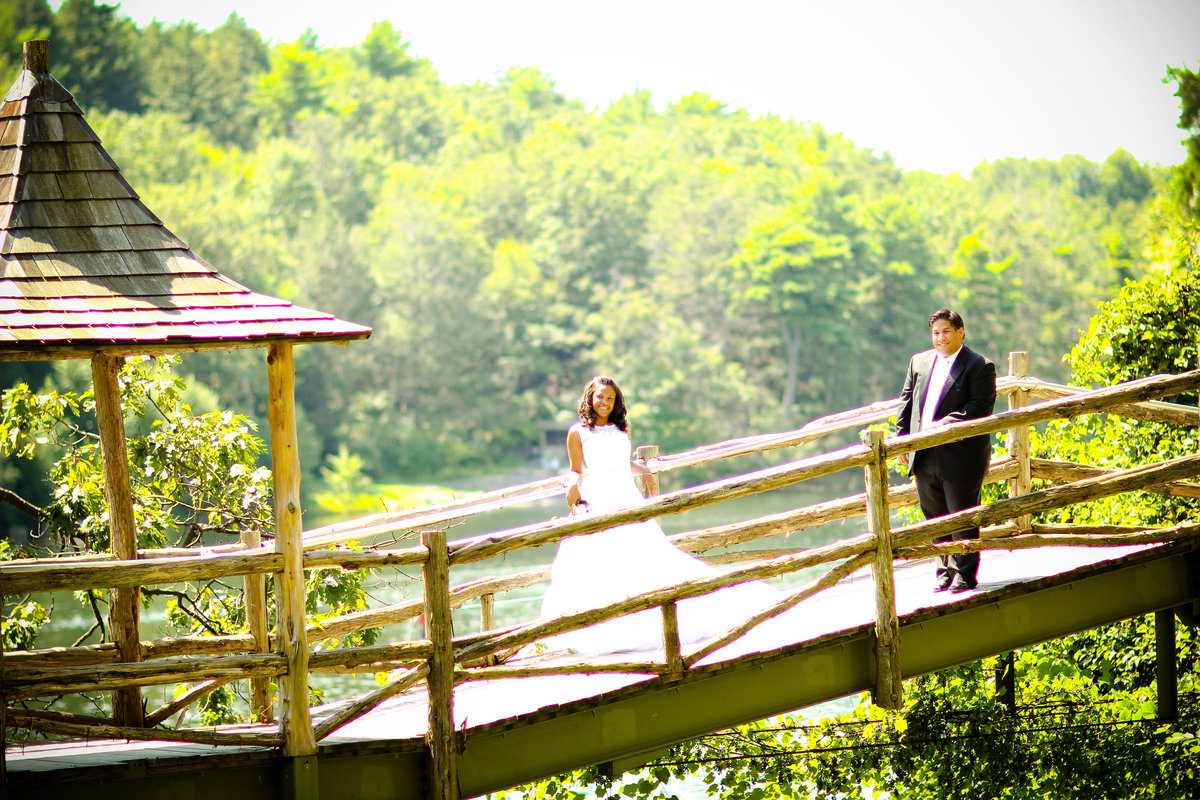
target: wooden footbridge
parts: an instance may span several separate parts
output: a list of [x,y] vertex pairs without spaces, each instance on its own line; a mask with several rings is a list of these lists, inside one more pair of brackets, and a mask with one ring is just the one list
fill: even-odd
[[[1030,458],[1029,427],[1053,419],[1098,412],[1195,427],[1197,409],[1156,400],[1200,389],[1200,371],[1147,378],[1090,392],[1027,378],[1024,354],[1014,354],[998,388],[1009,409],[993,416],[901,439],[867,428],[895,413],[892,401],[819,420],[793,432],[744,439],[648,460],[656,472],[772,449],[793,448],[856,430],[864,442],[661,495],[619,512],[554,520],[447,543],[442,527],[454,519],[563,493],[558,477],[435,507],[372,516],[258,546],[244,544],[192,552],[139,551],[136,558],[0,564],[0,593],[11,596],[276,574],[280,627],[267,631],[263,580],[246,580],[247,634],[140,642],[137,661],[122,658],[113,644],[5,653],[0,674],[5,726],[51,736],[6,749],[4,785],[8,798],[66,799],[84,790],[90,798],[451,798],[475,796],[592,763],[617,772],[641,765],[674,742],[867,690],[881,706],[896,708],[902,703],[903,679],[1133,616],[1155,613],[1160,637],[1160,711],[1172,713],[1174,612],[1193,621],[1200,599],[1200,525],[1195,518],[1169,528],[1036,525],[1032,516],[1132,490],[1200,498],[1200,454],[1116,470]],[[674,536],[678,546],[696,553],[742,545],[714,559],[730,565],[723,573],[561,618],[498,627],[492,622],[495,595],[546,580],[546,568],[532,569],[456,584],[449,579],[455,567],[623,523],[668,514],[819,478],[845,470],[863,475],[864,492],[783,513]],[[902,453],[971,435],[1007,432],[1008,451],[992,463],[988,482],[1008,483],[1008,498],[939,519],[893,527],[890,510],[916,501],[912,485],[889,485],[886,461]],[[285,566],[298,561],[306,568],[422,569],[424,597],[289,629],[286,622],[304,614],[304,593],[288,589]],[[677,602],[750,579],[769,579],[817,567],[820,576],[786,594],[779,604],[712,641],[681,647],[675,617]],[[663,646],[657,651],[586,658],[537,648],[549,636],[652,607],[663,614]],[[105,717],[39,710],[45,700],[73,693],[132,692],[154,685],[185,685],[178,699],[145,714],[142,727]],[[204,694],[231,682],[243,682],[261,721],[239,726],[189,728],[170,723]],[[987,550],[978,589],[957,595],[933,593],[928,557],[967,549]],[[377,673],[389,677],[376,691],[343,703],[311,707],[303,701],[310,673]],[[859,534],[821,547],[753,550],[745,543],[859,516]],[[424,615],[428,638],[353,648],[316,649],[320,641]],[[482,633],[453,637],[451,608],[479,600]],[[421,546],[350,550],[338,545],[421,530]],[[934,544],[934,537],[975,524],[985,528],[979,541]],[[270,680],[290,689],[271,701]]]

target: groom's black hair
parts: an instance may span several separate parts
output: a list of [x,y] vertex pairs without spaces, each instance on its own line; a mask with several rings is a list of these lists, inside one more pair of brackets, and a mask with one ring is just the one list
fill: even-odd
[[591,396],[598,386],[606,386],[612,388],[615,394],[614,407],[607,420],[623,432],[628,432],[628,428],[626,416],[626,408],[622,393],[615,380],[608,376],[600,375],[591,379],[585,387],[581,396],[578,407],[579,419],[590,428],[594,428],[596,423],[596,413],[592,405]]
[[963,329],[965,324],[963,318],[958,312],[948,308],[942,308],[931,315],[928,323],[930,328],[939,320],[945,320],[949,322],[955,330],[959,330]]

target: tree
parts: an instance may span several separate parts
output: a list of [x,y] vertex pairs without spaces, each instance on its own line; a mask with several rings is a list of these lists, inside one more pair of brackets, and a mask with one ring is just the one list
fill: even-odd
[[1176,84],[1176,96],[1180,98],[1181,113],[1178,125],[1187,135],[1184,141],[1187,154],[1185,161],[1176,172],[1176,194],[1181,207],[1187,215],[1193,218],[1200,218],[1200,72],[1185,67],[1169,68],[1164,82],[1173,80]]
[[98,3],[94,0],[64,0],[54,18],[51,69],[61,83],[86,107],[140,111],[145,76],[137,56],[136,27],[132,21],[118,17],[119,6]]
[[257,76],[252,101],[258,109],[263,131],[268,136],[286,136],[290,134],[297,119],[321,109],[324,99],[316,36],[310,30],[294,42],[276,46],[270,53],[271,67],[269,71]]
[[222,25],[210,32],[199,30],[193,22],[170,26],[156,22],[140,30],[138,41],[147,79],[143,101],[146,110],[170,112],[186,123],[203,127],[221,144],[249,147],[254,138],[259,109],[251,100],[256,80],[269,68],[268,50],[260,35],[234,13]]
[[54,17],[47,0],[7,0],[0,4],[0,76],[0,80],[6,80],[10,77],[15,78],[22,67],[23,59],[23,44],[27,41],[50,38]]
[[[760,324],[765,335],[774,326],[784,349],[781,409],[783,426],[790,425],[800,387],[802,354],[814,355],[828,347],[835,359],[840,356],[841,330],[851,321],[845,289],[854,280],[852,243],[844,233],[831,230],[816,211],[819,206],[836,202],[833,193],[814,185],[807,196],[801,198],[782,215],[758,224],[734,261],[743,289],[735,301],[734,310],[761,314]],[[808,371],[809,388],[816,375]]]

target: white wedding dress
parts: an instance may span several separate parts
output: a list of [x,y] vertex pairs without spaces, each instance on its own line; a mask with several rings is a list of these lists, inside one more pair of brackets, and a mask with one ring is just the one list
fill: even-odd
[[[550,584],[542,600],[542,619],[610,604],[620,600],[691,579],[704,578],[719,574],[720,570],[671,545],[655,518],[560,541],[550,572]],[[635,504],[643,500],[631,473],[631,443],[628,435],[611,424],[590,428],[577,422],[584,456],[584,468],[580,491],[590,513],[602,513]],[[679,602],[677,609],[681,642],[699,642],[730,630],[756,612],[777,602],[783,593],[763,582],[752,581]],[[550,651],[567,650],[584,654],[595,654],[662,649],[661,609],[654,608],[549,638],[543,644]]]

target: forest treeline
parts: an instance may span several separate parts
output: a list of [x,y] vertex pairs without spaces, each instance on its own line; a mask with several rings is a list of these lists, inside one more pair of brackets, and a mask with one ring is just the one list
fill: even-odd
[[[927,345],[926,317],[947,304],[965,314],[970,344],[1002,363],[1009,350],[1029,350],[1035,375],[1065,381],[1063,361],[1099,304],[1171,259],[1162,233],[1170,173],[1118,150],[1100,164],[1072,154],[1057,160],[1004,159],[980,164],[968,175],[902,171],[887,153],[873,152],[814,122],[748,114],[700,91],[668,101],[641,90],[596,110],[558,91],[551,77],[533,67],[516,67],[476,85],[446,84],[392,24],[379,21],[357,47],[322,47],[311,33],[294,42],[270,43],[235,15],[211,32],[189,24],[136,26],[113,7],[90,0],[66,0],[53,12],[45,0],[19,0],[0,5],[0,80],[17,78],[22,40],[49,38],[52,72],[73,94],[128,181],[167,226],[220,271],[250,287],[374,328],[368,342],[297,349],[297,388],[304,459],[310,475],[339,450],[361,456],[364,471],[376,481],[429,478],[501,466],[532,453],[540,421],[570,419],[580,385],[598,371],[615,375],[630,396],[636,438],[671,451],[721,439],[796,426],[808,418],[896,395],[908,355]],[[196,409],[233,409],[265,421],[265,355],[255,350],[184,357]],[[87,388],[87,363],[0,364],[0,382]]]

